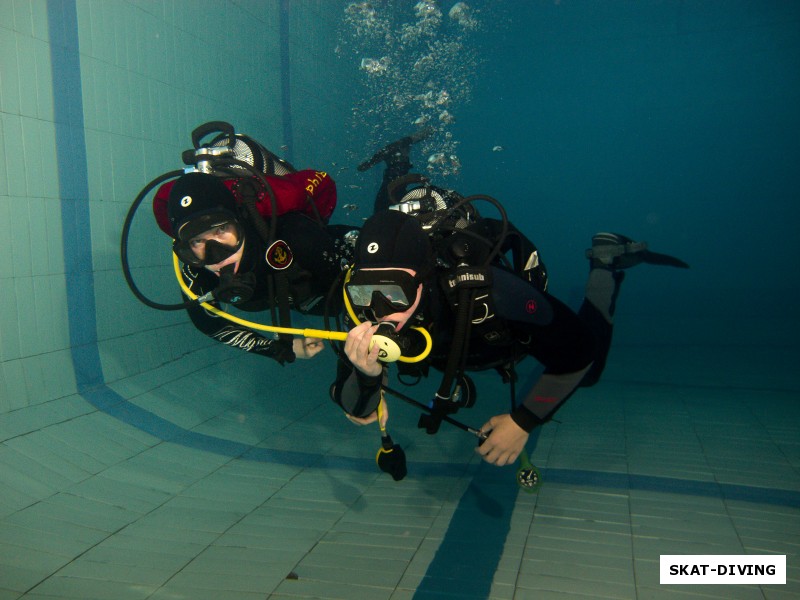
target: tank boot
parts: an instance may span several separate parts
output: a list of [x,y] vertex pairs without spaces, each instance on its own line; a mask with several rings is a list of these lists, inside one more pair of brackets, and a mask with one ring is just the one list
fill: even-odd
[[387,168],[391,168],[402,167],[407,172],[411,167],[409,159],[411,145],[423,140],[430,136],[433,132],[433,128],[426,127],[409,136],[406,136],[389,144],[378,151],[369,159],[358,165],[357,170],[362,172],[367,170],[381,162],[386,162]]
[[590,261],[591,269],[599,268],[615,271],[630,268],[644,262],[648,264],[681,268],[689,268],[688,264],[677,258],[647,250],[647,242],[637,242],[625,236],[613,233],[601,232],[592,237],[592,249],[586,250],[586,256]]

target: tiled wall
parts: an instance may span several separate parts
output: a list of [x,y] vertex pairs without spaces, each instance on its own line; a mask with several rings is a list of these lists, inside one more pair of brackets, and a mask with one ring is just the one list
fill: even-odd
[[[341,5],[317,0],[259,0],[228,2],[213,0],[52,0],[35,2],[2,0],[0,6],[0,223],[6,242],[0,256],[0,414],[57,400],[77,391],[71,344],[78,338],[98,349],[104,383],[112,384],[171,363],[177,372],[185,355],[197,369],[218,359],[221,350],[192,328],[183,312],[158,312],[137,302],[126,286],[120,270],[119,243],[122,225],[131,202],[144,185],[162,173],[181,168],[180,153],[191,146],[190,133],[196,126],[210,120],[227,120],[277,151],[284,143],[281,83],[279,11],[288,9],[291,117],[294,162],[325,169],[325,156],[336,152],[334,131],[347,113],[347,85],[338,86],[333,51]],[[132,224],[130,250],[134,277],[145,293],[158,302],[172,303],[180,300],[171,270],[170,241],[155,227],[147,201]],[[71,119],[84,125],[74,138],[85,146],[85,160],[69,161],[68,149],[59,146],[54,97],[65,92],[63,73],[53,73],[51,50],[66,52],[62,45],[71,38],[79,43],[80,89],[67,88],[81,101]],[[88,195],[88,219],[71,230],[62,224],[64,171],[83,169]],[[67,290],[70,255],[90,247],[88,285],[93,286],[94,310],[69,305]],[[59,16],[72,10],[73,26]],[[64,239],[63,231],[73,231],[74,240]]]
[[56,169],[54,145],[53,107],[50,85],[48,31],[46,13],[42,4],[35,6],[27,2],[1,2],[0,7],[0,193],[0,221],[7,249],[0,257],[0,409],[5,411],[27,405],[33,401],[45,401],[64,393],[72,384],[66,313],[63,284],[64,265],[62,257],[57,179],[52,174]]

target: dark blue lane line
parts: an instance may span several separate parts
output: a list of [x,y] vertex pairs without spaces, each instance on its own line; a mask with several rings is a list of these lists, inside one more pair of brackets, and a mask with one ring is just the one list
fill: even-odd
[[[296,467],[336,468],[360,472],[375,473],[376,467],[373,461],[352,457],[316,454],[298,451],[270,449],[225,439],[188,430],[143,408],[126,400],[108,388],[104,386],[85,390],[82,395],[92,406],[124,423],[149,434],[160,440],[228,457],[279,464]],[[421,474],[443,476],[456,474],[460,475],[467,466],[450,463],[427,463],[416,471]]]
[[[441,543],[413,596],[414,600],[449,597],[488,599],[510,527],[511,518],[520,489],[515,483],[514,474],[511,468],[498,469],[481,462],[466,491],[460,499]],[[532,454],[538,442],[541,428],[536,428],[528,439],[527,451]],[[536,369],[528,376],[524,389],[532,388],[541,371]]]
[[98,351],[93,268],[90,239],[91,232],[89,206],[88,170],[84,128],[76,3],[72,0],[47,0],[47,8],[52,76],[58,180],[61,202],[66,287],[70,344],[79,394],[92,387],[105,385]]
[[726,500],[794,507],[800,506],[800,491],[693,480],[644,475],[565,469],[542,469],[543,480],[547,482],[574,485],[585,487],[598,487],[625,490],[638,490],[718,498]]
[[[187,430],[125,399],[103,385],[85,390],[82,395],[93,406],[126,424],[145,432],[161,440],[212,453],[249,460],[277,463],[298,467],[332,467],[362,472],[376,472],[373,461],[347,457],[311,454],[306,452],[268,449]],[[800,491],[623,473],[553,468],[540,468],[543,484],[564,484],[592,488],[606,488],[624,490],[639,490],[719,498],[780,506],[800,506]],[[409,472],[414,476],[461,476],[473,468],[468,463],[434,462],[415,463],[410,455]],[[514,492],[517,488],[513,485],[515,468],[490,468],[489,472],[495,474]],[[528,446],[529,454],[534,451],[538,438],[538,429],[532,433]],[[480,477],[487,481],[488,475],[484,474]]]
[[[516,484],[514,475],[516,468],[498,468],[481,461],[476,469],[468,488],[459,501],[443,539],[413,597],[416,600],[447,597],[470,598],[488,598],[510,528],[511,518],[520,489]],[[541,429],[537,428],[530,436],[527,448],[529,452],[534,452]]]

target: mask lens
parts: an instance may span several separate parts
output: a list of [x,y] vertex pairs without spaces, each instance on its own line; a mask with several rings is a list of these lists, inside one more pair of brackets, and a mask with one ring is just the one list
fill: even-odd
[[373,294],[377,293],[381,295],[391,304],[402,310],[410,306],[409,300],[400,286],[392,284],[378,285],[351,285],[347,287],[352,305],[363,307],[371,306]]
[[[194,237],[186,241],[176,240],[173,246],[174,251],[183,262],[196,266],[213,265],[223,261],[238,251],[244,240],[241,229],[236,221],[227,221],[211,225],[205,234]],[[233,245],[219,241],[225,236],[225,241],[230,241],[229,233],[234,234]],[[202,254],[204,258],[199,258],[198,254]]]
[[393,308],[395,312],[402,312],[408,309],[414,302],[416,298],[418,283],[412,275],[403,271],[355,271],[345,288],[351,304],[358,307],[369,307],[376,308],[376,303]]
[[218,239],[229,234],[233,234],[235,238],[235,244],[238,245],[241,237],[241,233],[237,223],[228,221],[211,224],[202,234],[190,238],[187,243],[192,247],[198,248],[210,241]]
[[204,265],[203,261],[199,259],[189,246],[187,242],[179,241],[176,240],[173,244],[173,251],[183,263],[191,265],[196,267],[200,267]]

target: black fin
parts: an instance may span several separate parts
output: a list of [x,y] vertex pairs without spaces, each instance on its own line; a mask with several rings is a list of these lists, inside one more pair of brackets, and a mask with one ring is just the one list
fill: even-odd
[[411,145],[429,137],[432,133],[433,129],[429,127],[425,127],[410,136],[406,136],[387,145],[379,150],[369,159],[358,165],[357,170],[362,172],[367,170],[379,163],[385,161],[389,163],[396,160],[401,160],[408,161],[409,150]]
[[646,250],[641,253],[643,261],[648,264],[681,268],[689,268],[689,265],[680,259],[667,255]]

